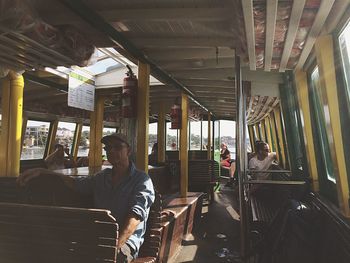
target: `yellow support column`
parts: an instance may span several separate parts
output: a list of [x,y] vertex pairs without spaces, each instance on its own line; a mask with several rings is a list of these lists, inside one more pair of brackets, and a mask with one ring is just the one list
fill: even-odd
[[[83,124],[82,123],[78,123],[76,129],[74,140],[73,151],[72,155],[75,162],[77,161],[79,145],[80,143],[81,136]],[[102,156],[102,153],[101,154]]]
[[181,102],[182,115],[181,118],[180,141],[179,152],[181,168],[180,173],[181,178],[181,182],[180,187],[181,197],[185,197],[187,196],[188,188],[188,98],[186,94],[182,93]]
[[273,113],[271,113],[268,118],[269,118],[269,121],[271,126],[273,142],[274,142],[274,148],[276,153],[277,159],[279,163],[282,163],[281,157],[278,149],[278,145],[277,132],[275,126],[274,120]]
[[254,130],[253,126],[249,125],[248,124],[249,140],[250,138],[251,148],[252,152],[255,152],[256,151],[255,147],[255,143]]
[[21,144],[22,126],[23,102],[23,98],[24,80],[22,75],[19,75],[11,71],[8,76],[2,81],[2,121],[1,144],[2,144],[0,156],[0,163],[1,167],[0,176],[13,176],[15,177],[19,175],[20,167]]
[[305,72],[299,70],[295,72],[295,80],[297,88],[297,92],[303,118],[303,131],[306,150],[310,175],[312,179],[312,186],[314,191],[317,192],[319,191],[319,184],[317,168],[316,162],[315,151],[313,140],[310,111],[308,90],[307,77],[306,72]]
[[211,148],[211,115],[212,114],[208,113],[208,136],[207,151],[207,159],[210,160],[212,159]]
[[262,140],[261,135],[260,137],[260,132],[259,123],[256,123],[254,126],[255,132],[258,140]]
[[47,155],[51,154],[52,153],[54,149],[54,145],[56,144],[56,136],[58,125],[58,120],[54,120],[56,121],[51,122],[51,130],[49,134],[49,139]]
[[318,38],[315,43],[315,48],[317,60],[317,63],[319,67],[321,87],[326,95],[329,109],[331,130],[333,134],[335,155],[336,163],[334,164],[339,205],[345,216],[350,217],[349,200],[349,188],[344,152],[340,119],[338,98],[337,93],[337,87],[334,62],[333,49],[333,40],[331,35],[325,35]]
[[2,95],[1,98],[2,114],[1,131],[0,144],[1,142],[0,159],[0,176],[5,177],[3,176],[8,176],[7,172],[8,162],[8,137],[9,133],[10,111],[10,98],[11,84],[10,79],[7,77],[1,80]]
[[279,107],[274,110],[275,119],[277,128],[278,140],[278,145],[280,146],[281,154],[281,162],[283,167],[286,168],[286,155],[284,143],[284,139],[283,128],[281,118],[281,114],[280,107]]
[[264,120],[262,120],[261,122],[260,120],[261,134],[261,140],[265,141],[266,143],[267,141],[267,139],[265,135],[266,134],[265,131],[265,127]]
[[272,142],[273,142],[272,139],[271,130],[270,121],[269,117],[266,117],[264,120],[265,126],[265,130],[267,137],[266,139],[270,147],[271,151],[273,150],[271,149],[275,150],[275,148]]
[[149,138],[148,134],[149,134],[148,130],[149,124],[149,89],[150,69],[149,65],[139,62],[138,69],[139,70],[138,75],[138,83],[139,87],[138,90],[137,121],[137,140],[136,163],[136,167],[141,170],[148,172],[148,144]]
[[0,141],[1,145],[0,158],[0,176],[5,177],[3,176],[7,176],[7,172],[8,144],[9,124],[10,114],[10,96],[11,84],[9,78],[5,78],[1,79],[2,96],[1,97],[2,114],[1,127],[1,132]]
[[158,151],[158,162],[164,163],[165,161],[165,154],[166,130],[165,113],[165,109],[164,102],[161,102],[158,117],[157,133]]
[[95,105],[94,112],[91,113],[90,122],[90,145],[89,149],[90,153],[89,158],[89,167],[97,167],[102,165],[102,145],[101,141],[103,133],[103,121],[104,107],[105,97],[97,97],[95,103]]

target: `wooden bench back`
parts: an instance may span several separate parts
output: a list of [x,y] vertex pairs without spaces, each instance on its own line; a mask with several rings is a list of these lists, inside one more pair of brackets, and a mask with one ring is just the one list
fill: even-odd
[[219,165],[216,161],[210,160],[189,160],[188,169],[190,170],[188,171],[189,177],[189,184],[204,183],[210,183],[216,181],[218,177],[219,169]]
[[11,263],[30,262],[75,262],[115,262],[117,251],[116,247],[117,243],[118,230],[118,226],[108,210],[70,208],[20,204],[8,203],[0,203],[0,257],[3,262]]
[[155,194],[155,200],[151,207],[149,217],[147,223],[147,227],[144,242],[141,247],[139,253],[139,257],[132,262],[136,263],[148,263],[157,262],[159,255],[162,243],[162,228],[161,223],[162,201],[161,196],[157,191]]

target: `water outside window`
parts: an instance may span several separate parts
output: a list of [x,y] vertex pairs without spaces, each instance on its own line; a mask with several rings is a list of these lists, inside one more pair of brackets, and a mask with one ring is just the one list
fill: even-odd
[[[207,150],[208,138],[208,122],[206,121],[202,121],[202,150]],[[212,130],[212,127],[211,128]],[[212,135],[212,132],[211,133]]]
[[325,167],[325,171],[327,175],[327,179],[335,183],[336,182],[333,170],[333,164],[331,156],[329,144],[329,140],[327,134],[326,126],[327,116],[326,112],[328,111],[327,107],[323,104],[322,97],[323,99],[322,89],[319,77],[319,71],[317,66],[313,72],[312,71],[311,78],[311,84],[313,92],[312,95],[312,101],[315,108],[316,121],[316,125],[317,133],[321,142],[319,147],[321,148],[321,152],[323,160],[322,162]]
[[228,150],[231,152],[231,159],[235,159],[236,153],[236,131],[235,122],[233,121],[221,120],[220,123],[220,139],[221,143],[226,143],[227,145]]
[[178,149],[178,130],[176,129],[170,129],[171,125],[171,124],[169,121],[166,125],[166,150],[173,151],[179,150]]
[[55,139],[55,143],[63,145],[65,148],[69,148],[71,154],[72,152],[72,145],[74,140],[74,136],[77,124],[75,123],[63,122],[59,121]]
[[148,154],[150,154],[153,146],[157,141],[157,131],[158,123],[157,122],[149,124],[149,137],[148,150]]
[[343,67],[343,71],[346,84],[347,87],[348,101],[350,101],[350,21],[342,32],[339,37],[339,41],[341,54],[342,63]]
[[28,120],[26,130],[24,137],[23,146],[21,154],[21,160],[39,159],[43,158],[46,146],[48,136],[49,132],[50,124],[49,122],[39,121]]
[[190,123],[189,121],[190,128],[189,149],[192,150],[201,150],[201,122],[199,121],[191,121]]
[[90,139],[89,141],[90,135],[90,127],[88,126],[83,126],[79,144],[78,147],[78,152],[77,156],[80,157],[84,157],[88,156],[89,149],[90,143]]

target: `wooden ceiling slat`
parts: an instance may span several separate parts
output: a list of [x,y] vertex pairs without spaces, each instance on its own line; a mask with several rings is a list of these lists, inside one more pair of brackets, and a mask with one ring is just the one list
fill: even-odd
[[294,0],[293,3],[292,10],[289,22],[288,30],[286,39],[285,41],[283,53],[281,59],[279,71],[283,73],[286,69],[286,68],[292,49],[295,39],[298,30],[301,17],[304,9],[305,1],[306,0]]
[[256,70],[256,64],[255,43],[255,30],[254,26],[253,5],[253,1],[251,0],[241,0],[243,11],[244,18],[245,22],[245,28],[247,43],[248,54],[249,58],[249,62],[250,70]]
[[296,68],[299,69],[303,66],[312,49],[317,37],[320,33],[323,26],[330,12],[335,1],[336,0],[323,0],[321,3],[320,7],[316,16],[313,24],[309,32],[307,40],[301,54],[297,65]]
[[265,52],[265,71],[270,71],[271,69],[272,56],[273,52],[273,47],[275,31],[276,20],[277,14],[278,0],[267,0],[266,31]]

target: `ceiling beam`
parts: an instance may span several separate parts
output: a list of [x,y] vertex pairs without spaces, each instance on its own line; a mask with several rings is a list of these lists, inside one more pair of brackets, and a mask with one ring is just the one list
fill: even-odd
[[255,43],[255,30],[254,26],[253,5],[253,1],[251,0],[241,0],[242,5],[245,24],[245,28],[247,44],[249,60],[250,69],[252,70],[256,70],[256,64]]
[[219,48],[217,53],[216,48],[204,48],[198,49],[194,48],[172,49],[167,49],[163,48],[161,49],[157,49],[145,50],[146,55],[153,59],[153,60],[161,62],[162,61],[168,61],[188,59],[214,59],[218,58],[220,61],[220,58],[234,58],[234,50],[229,48]]
[[162,61],[161,63],[161,67],[166,70],[188,69],[205,68],[223,68],[225,67],[230,68],[234,67],[234,58],[228,57],[230,58],[224,57],[226,58],[221,58],[215,59],[217,58],[205,59],[191,59],[175,61]]
[[208,80],[202,79],[183,79],[179,78],[179,81],[185,85],[189,88],[196,87],[211,87],[230,88],[234,87],[234,81],[232,80],[214,80],[206,79]]
[[[199,69],[183,71],[173,71],[171,72],[173,76],[179,79],[190,78],[200,78],[205,79],[207,78],[213,80],[217,79],[218,80],[228,80],[233,79],[234,73],[233,69],[224,68],[222,69]],[[256,71],[252,71],[247,68],[242,68],[242,81],[252,81],[270,83],[283,83],[283,81],[281,73],[275,72],[265,72],[260,70]]]
[[267,0],[266,6],[267,4],[266,25],[266,30],[265,51],[265,68],[264,66],[265,71],[270,71],[271,69],[272,56],[273,52],[273,47],[275,32],[276,19],[277,15],[278,0]]
[[188,95],[189,99],[193,101],[205,110],[208,111],[208,109],[194,97],[190,90],[187,89],[183,84],[179,82],[166,72],[163,70],[134,45],[112,26],[108,23],[97,13],[93,9],[88,7],[83,1],[79,0],[72,1],[66,0],[59,0],[62,4],[71,10],[96,29],[107,35],[109,39],[119,46],[124,48],[131,56],[139,60],[140,62],[148,64],[150,67],[152,75],[158,76],[162,82],[171,84],[176,88],[180,90],[185,94]]
[[[131,21],[169,21],[176,20],[209,21],[213,22],[218,21],[222,21],[230,19],[232,14],[229,8],[217,8],[213,7],[207,8],[203,7],[193,8],[178,8],[172,7],[170,8],[139,8],[129,9],[117,8],[97,10],[98,14],[108,22]],[[54,12],[47,12],[44,17],[46,21],[47,21],[54,25],[69,24],[75,24],[80,22],[81,18],[70,13]]]
[[206,47],[214,47],[212,48],[221,47],[227,47],[234,48],[237,43],[237,38],[229,37],[214,37],[216,38],[210,37],[157,37],[156,35],[153,37],[129,37],[129,40],[133,42],[136,46],[144,48],[149,48],[147,49],[154,48],[165,47],[170,48],[183,47],[187,48]]
[[281,59],[279,71],[283,73],[286,69],[289,58],[292,50],[296,35],[298,30],[301,17],[304,9],[305,1],[306,0],[294,0],[293,3],[291,15],[289,22],[289,24],[283,52]]
[[315,18],[314,22],[310,30],[304,47],[299,59],[298,63],[296,67],[298,69],[302,68],[313,47],[317,37],[318,37],[325,22],[330,12],[335,1],[336,0],[328,0],[326,1],[322,1],[317,14]]

